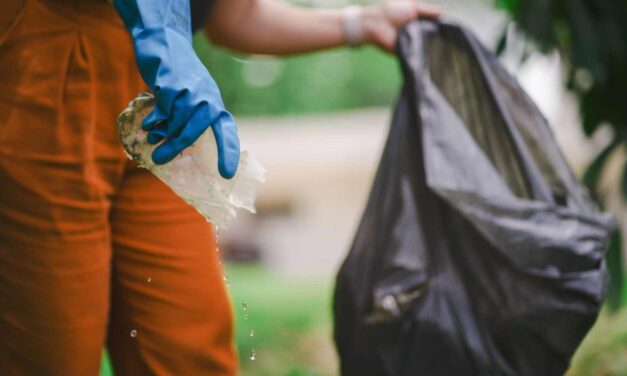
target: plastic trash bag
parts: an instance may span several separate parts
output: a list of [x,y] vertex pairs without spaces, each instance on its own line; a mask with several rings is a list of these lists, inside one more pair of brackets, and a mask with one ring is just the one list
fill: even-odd
[[265,181],[265,169],[246,151],[242,151],[236,175],[230,179],[225,179],[220,176],[217,165],[217,148],[213,132],[209,131],[203,133],[193,145],[183,151],[171,161],[163,165],[155,165],[152,160],[152,152],[159,144],[151,145],[146,141],[147,133],[141,127],[144,117],[150,113],[154,106],[154,97],[147,93],[140,93],[118,117],[118,134],[128,157],[138,162],[139,166],[149,170],[172,189],[180,197],[216,226],[226,228],[236,215],[236,209],[241,208],[255,213],[254,202],[259,184]]
[[424,20],[411,23],[400,34],[398,48],[405,81],[367,206],[348,256],[339,271],[334,301],[335,337],[343,375],[443,375],[561,375],[568,368],[570,358],[596,318],[606,291],[607,277],[604,255],[614,223],[611,217],[600,213],[567,165],[543,116],[517,83],[469,31],[458,25]]

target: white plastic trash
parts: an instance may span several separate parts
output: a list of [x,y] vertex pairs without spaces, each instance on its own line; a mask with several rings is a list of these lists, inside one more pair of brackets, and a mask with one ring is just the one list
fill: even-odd
[[192,145],[168,163],[161,165],[154,164],[151,157],[153,151],[158,145],[151,145],[146,141],[147,133],[141,127],[144,117],[152,111],[154,104],[154,97],[147,93],[140,93],[118,117],[118,135],[129,158],[137,161],[140,167],[146,168],[166,184],[179,196],[204,216],[208,221],[221,228],[226,228],[236,215],[236,208],[242,208],[255,213],[254,203],[259,184],[265,181],[265,168],[246,151],[241,152],[237,173],[232,179],[223,179],[219,173],[217,165],[217,148],[213,132],[209,129]]

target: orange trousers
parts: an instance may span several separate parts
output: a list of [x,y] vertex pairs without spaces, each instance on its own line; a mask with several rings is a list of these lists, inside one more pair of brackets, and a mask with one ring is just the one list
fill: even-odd
[[212,227],[151,174],[127,161],[116,136],[116,116],[144,86],[136,70],[131,41],[112,7],[104,1],[86,0],[0,0],[0,375],[98,375],[103,348],[106,342],[116,375],[232,375],[236,373],[232,310],[218,263]]

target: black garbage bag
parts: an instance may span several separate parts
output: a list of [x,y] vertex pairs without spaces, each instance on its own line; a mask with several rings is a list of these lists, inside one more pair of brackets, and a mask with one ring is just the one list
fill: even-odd
[[391,128],[366,209],[350,251],[339,272],[334,300],[335,338],[343,375],[445,375],[561,375],[567,369],[571,356],[595,320],[606,291],[607,279],[604,252],[615,223],[610,216],[601,214],[568,167],[541,113],[510,75],[467,29],[451,23],[423,20],[410,23],[399,36],[398,49],[405,82],[395,110]]

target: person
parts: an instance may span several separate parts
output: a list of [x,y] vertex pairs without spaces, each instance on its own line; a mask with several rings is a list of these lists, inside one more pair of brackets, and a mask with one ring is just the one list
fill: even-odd
[[191,48],[190,5],[194,16],[191,23],[217,45],[248,53],[290,55],[342,46],[372,44],[392,52],[398,28],[418,16],[437,16],[437,12],[408,0],[389,1],[378,5],[331,10],[307,10],[276,0],[186,0],[115,0],[113,6],[104,0],[2,0],[0,10],[0,375],[98,375],[103,346],[107,346],[116,375],[235,375],[237,370],[232,313],[216,254],[213,227],[147,171],[125,158],[115,130],[116,116],[134,96],[148,87],[157,96],[156,110],[143,122],[152,143],[162,142],[153,157],[156,163],[166,163],[211,127],[219,147],[219,171],[227,179],[235,174],[240,151],[235,122],[223,105],[218,88]]

